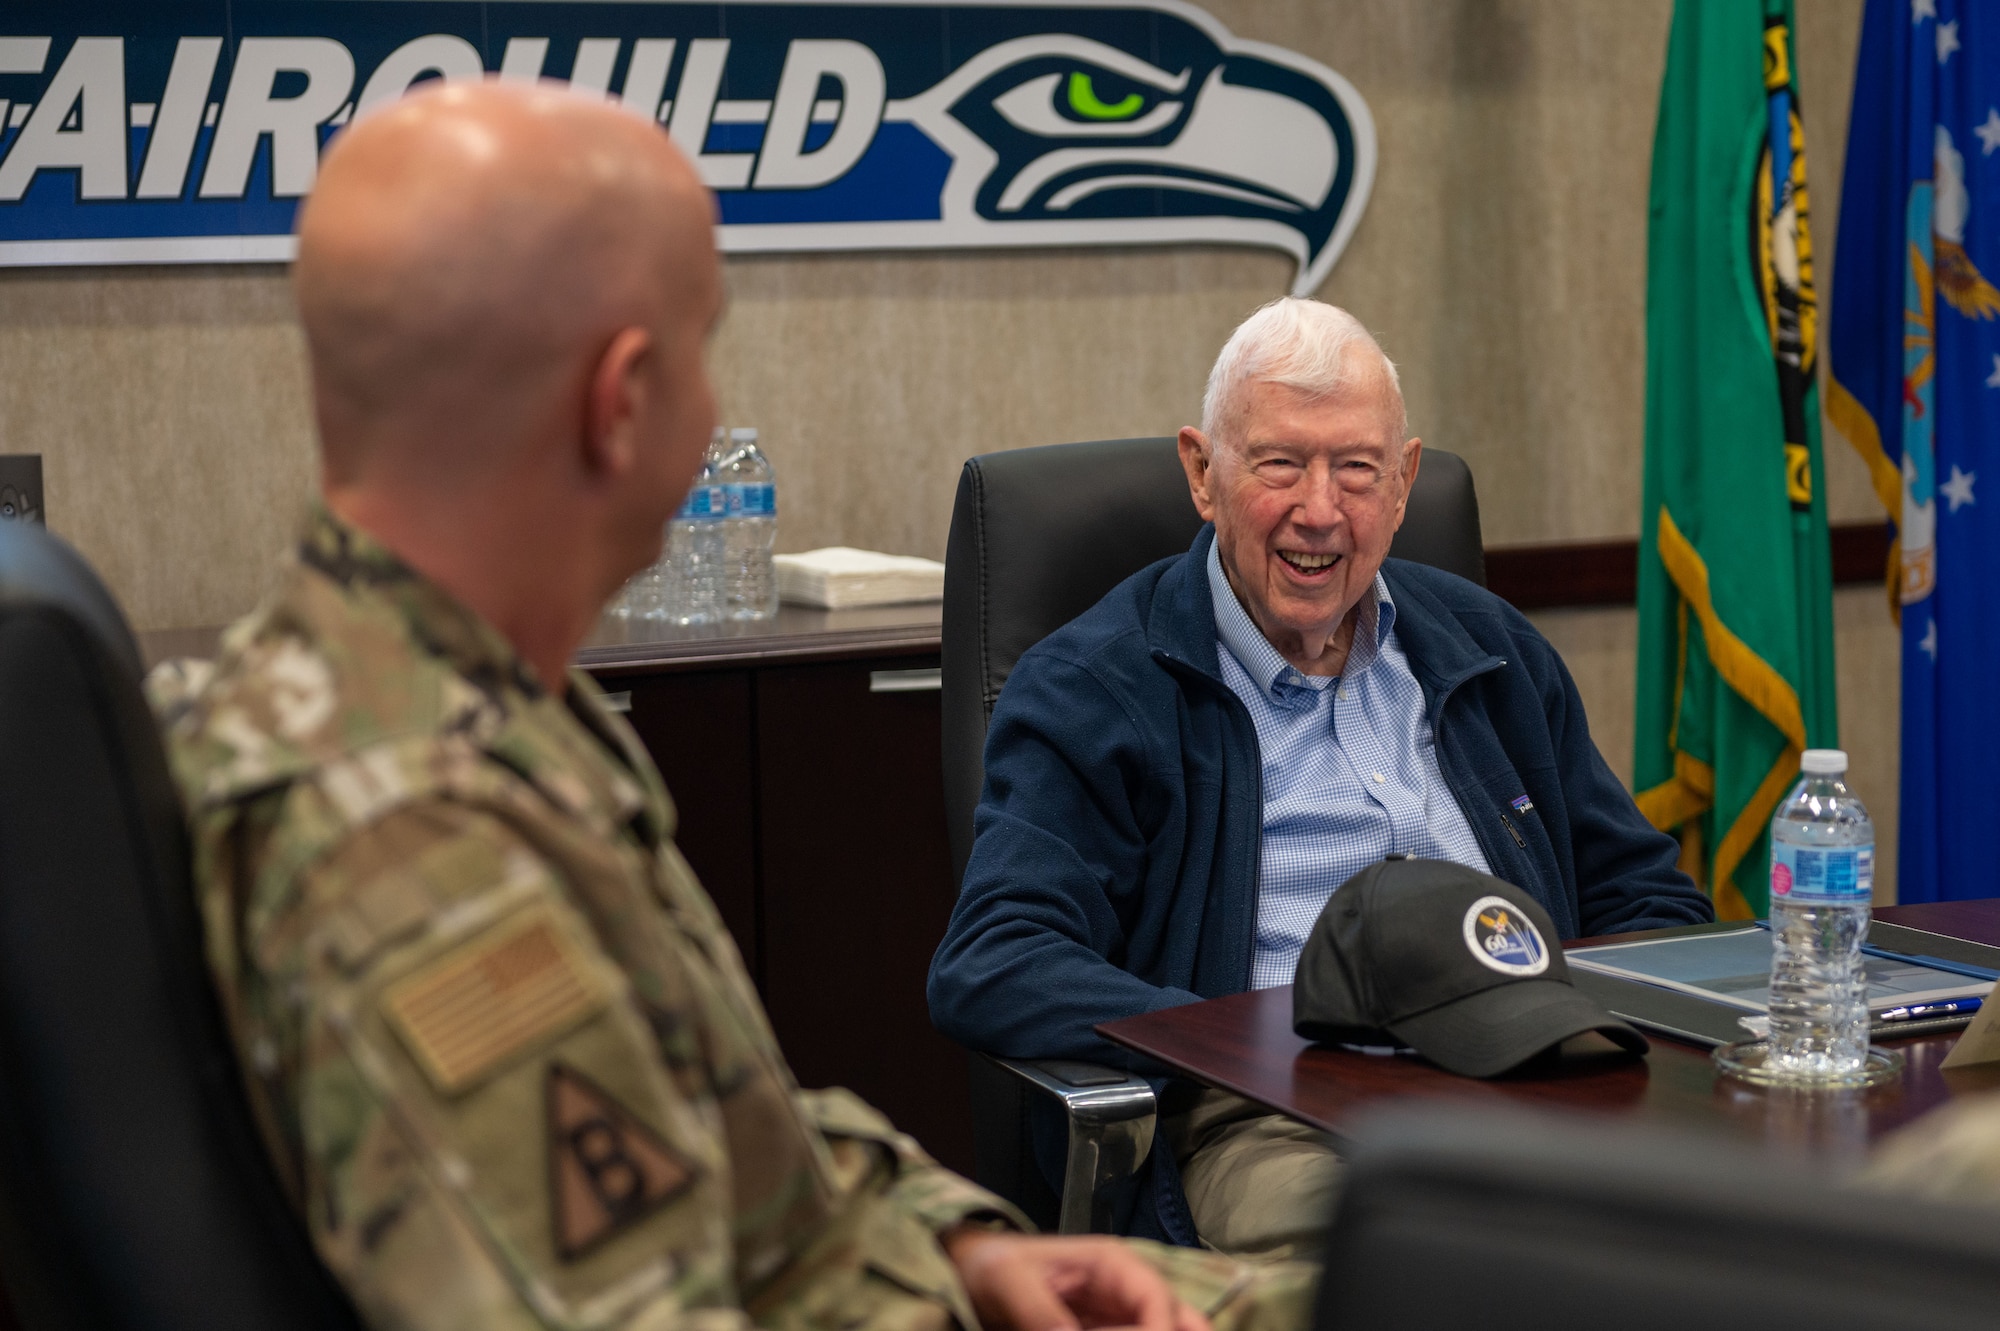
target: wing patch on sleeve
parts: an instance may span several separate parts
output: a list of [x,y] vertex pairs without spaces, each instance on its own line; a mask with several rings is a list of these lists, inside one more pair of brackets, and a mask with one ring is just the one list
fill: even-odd
[[452,1096],[473,1086],[519,1054],[580,1023],[603,1007],[604,997],[572,943],[565,938],[546,909],[535,909],[513,922],[503,924],[388,988],[381,1001],[386,1019],[440,1093]]
[[545,1081],[552,1222],[555,1249],[563,1261],[572,1261],[654,1211],[684,1189],[693,1178],[693,1171],[650,1129],[587,1077],[557,1061],[550,1064]]

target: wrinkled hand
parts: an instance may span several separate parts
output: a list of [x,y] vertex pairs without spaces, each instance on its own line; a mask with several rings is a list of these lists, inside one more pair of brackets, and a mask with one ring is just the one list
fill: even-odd
[[1179,1301],[1161,1274],[1124,1244],[1106,1237],[1035,1237],[970,1229],[946,1235],[943,1244],[958,1270],[978,1314],[988,1331],[1074,1331],[1079,1328],[1133,1327],[1145,1331],[1210,1331],[1209,1322],[1197,1310]]

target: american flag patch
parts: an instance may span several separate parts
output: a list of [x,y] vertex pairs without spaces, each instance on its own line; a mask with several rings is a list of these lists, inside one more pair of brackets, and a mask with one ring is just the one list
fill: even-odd
[[595,1014],[605,1002],[573,946],[558,930],[546,908],[537,907],[391,987],[383,997],[384,1014],[434,1085],[445,1096],[462,1092],[517,1055]]
[[1512,800],[1511,805],[1517,813],[1525,814],[1533,810],[1534,806],[1531,799],[1524,794]]

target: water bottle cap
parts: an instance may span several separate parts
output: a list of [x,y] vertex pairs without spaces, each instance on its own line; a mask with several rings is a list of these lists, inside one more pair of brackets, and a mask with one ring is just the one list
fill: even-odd
[[1836,749],[1808,749],[1801,755],[1801,772],[1810,775],[1841,775],[1848,769],[1848,757],[1845,751]]
[[735,427],[729,430],[729,438],[731,443],[748,443],[755,444],[758,440],[758,430],[754,427]]

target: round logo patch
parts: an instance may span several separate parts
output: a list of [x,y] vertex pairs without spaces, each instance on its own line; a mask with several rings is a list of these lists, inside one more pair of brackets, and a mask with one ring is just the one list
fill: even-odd
[[1467,947],[1480,962],[1493,970],[1512,976],[1541,975],[1549,966],[1548,948],[1535,926],[1517,906],[1500,896],[1486,896],[1474,902],[1464,915],[1463,932]]

